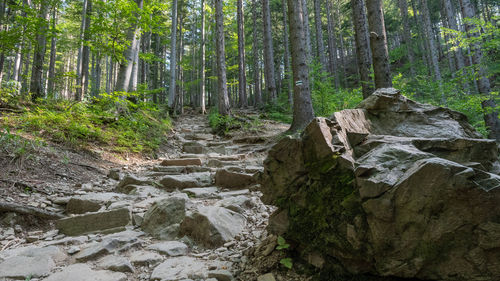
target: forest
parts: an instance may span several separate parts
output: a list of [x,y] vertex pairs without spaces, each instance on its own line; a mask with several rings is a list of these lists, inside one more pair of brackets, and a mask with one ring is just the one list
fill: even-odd
[[[308,1],[258,0],[176,0],[172,1],[140,0],[2,0],[0,5],[0,105],[3,112],[22,112],[16,117],[2,119],[7,126],[30,131],[43,131],[55,140],[76,142],[80,139],[109,140],[108,130],[101,131],[113,118],[123,120],[109,134],[118,134],[124,138],[118,141],[123,149],[137,148],[137,139],[146,139],[146,130],[152,126],[160,130],[169,126],[167,116],[182,114],[187,108],[209,114],[214,122],[231,122],[231,109],[251,107],[261,110],[263,117],[292,123],[291,131],[301,130],[313,116],[326,116],[345,108],[352,108],[378,88],[395,87],[406,96],[422,102],[448,107],[466,114],[471,124],[485,136],[500,140],[500,123],[498,118],[499,28],[499,6],[496,0],[444,0],[438,1],[416,0],[314,0]],[[153,122],[142,113],[150,111],[162,122]],[[140,144],[138,150],[157,146],[147,141]],[[138,132],[128,128],[132,123],[139,127]],[[128,122],[130,114],[137,114],[133,122]],[[51,130],[52,122],[61,129]],[[128,137],[118,131],[129,131]]]

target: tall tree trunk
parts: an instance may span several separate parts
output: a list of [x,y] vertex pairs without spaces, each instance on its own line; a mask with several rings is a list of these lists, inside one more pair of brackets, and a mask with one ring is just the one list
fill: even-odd
[[219,114],[224,115],[230,115],[230,108],[229,103],[227,83],[226,70],[225,52],[224,33],[224,25],[223,18],[224,20],[223,9],[223,0],[215,0],[216,31],[216,49],[217,62],[218,84],[218,108]]
[[368,25],[366,15],[365,5],[364,0],[351,0],[351,3],[353,15],[353,21],[355,32],[356,51],[357,57],[358,69],[360,76],[360,82],[362,86],[363,97],[366,98],[370,96],[373,92],[373,82],[371,76],[371,62],[372,60],[370,51],[369,42]]
[[410,23],[409,25],[408,7],[407,0],[398,0],[399,2],[399,7],[402,21],[403,25],[403,37],[405,45],[406,45],[407,51],[408,62],[410,67],[410,73],[413,78],[416,75],[414,63],[414,55],[412,45]]
[[38,98],[43,98],[44,95],[42,79],[44,59],[46,51],[46,33],[48,28],[47,19],[49,8],[48,3],[42,0],[40,7],[38,18],[40,19],[40,23],[37,28],[32,69],[32,72],[30,84],[30,91],[32,95],[32,100],[34,101]]
[[[174,103],[174,107],[179,114],[183,114],[184,96],[184,88],[183,90],[184,81],[183,74],[184,76],[182,63],[184,54],[183,25],[184,16],[181,12],[179,16],[178,32],[179,34],[177,52],[178,56],[177,59],[177,80],[178,82],[176,86],[177,88],[176,99]],[[178,11],[182,11],[182,6],[183,2],[181,0],[181,4]]]
[[326,0],[327,17],[328,25],[328,39],[329,61],[330,74],[334,76],[335,87],[338,88],[339,86],[338,65],[337,58],[337,49],[335,31],[335,22],[333,19],[333,11],[331,3],[331,0]]
[[283,16],[283,26],[284,30],[283,34],[284,50],[284,69],[285,73],[284,75],[284,79],[287,83],[288,97],[289,105],[292,106],[293,104],[293,82],[290,76],[291,71],[290,66],[290,59],[289,36],[288,26],[287,13],[287,0],[282,0]]
[[[451,0],[443,0],[443,9],[446,15],[447,23],[449,28],[454,30],[459,31],[459,29],[456,21],[454,9],[452,5]],[[465,66],[465,61],[463,53],[462,48],[457,45],[455,46],[456,50],[454,52],[457,70],[462,70]]]
[[[124,51],[124,60],[120,61],[116,80],[115,91],[120,92],[128,92],[131,84],[131,80],[136,56],[135,55],[135,51],[137,46],[139,33],[139,28],[137,27],[137,23],[139,15],[136,15],[137,21],[130,26],[127,31],[127,41],[130,42],[128,47]],[[135,0],[137,5],[137,9],[142,9],[143,4],[143,0]]]
[[82,17],[80,33],[80,43],[78,60],[77,65],[77,87],[75,97],[75,101],[82,101],[88,89],[88,82],[90,53],[90,49],[88,45],[88,41],[90,38],[90,26],[92,7],[92,0],[84,0],[83,4],[82,13]]
[[321,4],[320,0],[314,0],[315,19],[316,37],[316,42],[318,55],[322,68],[323,72],[327,72],[327,64],[326,60],[323,33],[322,19],[321,12]]
[[176,62],[177,56],[177,12],[178,0],[173,0],[172,13],[172,17],[171,40],[170,63],[170,85],[169,92],[168,105],[172,110],[176,97],[176,78],[177,60]]
[[387,88],[392,87],[392,82],[388,52],[387,39],[385,27],[382,3],[382,0],[366,0],[370,37],[370,48],[371,48],[375,82],[375,86],[377,89],[382,88]]
[[438,56],[438,52],[436,43],[434,39],[434,33],[431,26],[430,15],[428,7],[427,0],[420,0],[420,10],[422,14],[423,21],[423,25],[425,32],[429,48],[429,53],[432,71],[435,81],[441,83],[441,74],[439,66]]
[[254,59],[253,63],[254,79],[254,106],[259,107],[262,105],[262,99],[261,82],[260,84],[261,79],[259,59],[259,44],[258,27],[257,23],[258,13],[257,8],[259,0],[255,0],[252,6],[253,26],[253,33],[252,54]]
[[309,11],[307,1],[309,0],[296,0],[301,2],[302,7],[302,11],[303,23],[305,35],[306,45],[306,49],[305,49],[307,57],[307,63],[309,66],[312,62],[312,51],[311,34],[310,27],[309,22],[310,24],[309,15]]
[[51,32],[52,32],[50,57],[49,68],[48,80],[47,93],[50,94],[54,94],[55,77],[55,73],[56,51],[56,44],[57,40],[56,35],[57,13],[57,9],[55,6],[53,12],[52,24],[52,28]]
[[271,17],[270,13],[269,0],[262,0],[262,6],[264,33],[264,39],[263,43],[264,47],[264,56],[265,78],[265,82],[268,93],[268,97],[273,103],[277,98],[277,94],[275,74],[274,54],[273,49],[273,43],[271,29]]
[[200,90],[200,102],[201,112],[202,114],[206,114],[206,109],[205,102],[206,96],[205,83],[206,76],[205,72],[206,62],[205,54],[206,50],[205,25],[205,0],[201,0],[201,52],[200,56],[201,66],[200,75],[201,73]]
[[237,0],[237,11],[238,33],[238,57],[239,79],[238,89],[239,97],[239,107],[243,108],[247,107],[248,103],[247,104],[246,81],[246,77],[245,54],[245,42],[244,23],[243,0]]
[[137,91],[138,80],[139,70],[139,55],[141,42],[141,38],[140,36],[141,32],[139,28],[137,28],[135,35],[133,43],[132,41],[133,48],[133,52],[132,69],[128,90],[129,92],[133,92]]
[[289,130],[291,132],[295,132],[303,129],[314,117],[314,113],[311,98],[311,92],[309,80],[309,72],[306,41],[305,24],[305,18],[302,8],[301,1],[292,0],[288,0],[288,12],[290,27],[290,33],[291,51],[294,85],[293,121]]
[[[478,86],[480,94],[484,95],[489,98],[489,99],[482,102],[482,106],[485,112],[484,117],[486,126],[489,130],[489,138],[500,141],[500,121],[498,117],[498,112],[496,108],[496,103],[494,97],[491,96],[491,87],[490,82],[486,75],[486,71],[482,63],[482,52],[480,43],[476,41],[471,47],[472,49],[472,62],[478,69]],[[461,9],[463,18],[467,18],[472,19],[476,17],[474,7],[470,0],[460,0]],[[479,37],[478,32],[474,31],[475,27],[473,23],[465,21],[465,29],[469,38],[475,38]]]

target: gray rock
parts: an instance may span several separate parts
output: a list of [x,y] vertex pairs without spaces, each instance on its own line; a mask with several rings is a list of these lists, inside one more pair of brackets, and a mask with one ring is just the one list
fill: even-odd
[[129,209],[124,208],[110,211],[85,214],[62,219],[61,219],[56,222],[56,226],[63,234],[71,236],[76,236],[88,233],[111,231],[114,229],[120,229],[127,225],[131,222],[131,215]]
[[103,270],[96,271],[91,269],[88,265],[84,264],[74,264],[65,268],[60,272],[53,274],[43,281],[69,281],[67,280],[76,281],[87,281],[91,280],[100,281],[126,281],[127,277],[124,273],[114,272]]
[[189,143],[185,143],[183,146],[183,151],[184,153],[195,154],[203,154],[205,150],[204,151],[204,146],[203,146],[200,144],[195,142],[191,142]]
[[234,278],[232,274],[232,273],[227,270],[212,270],[208,272],[208,277],[210,278],[214,278],[218,281],[232,281]]
[[198,207],[197,211],[196,211],[187,216],[182,223],[181,228],[181,233],[191,237],[205,246],[210,247],[218,247],[231,240],[243,230],[246,222],[245,218],[241,215],[226,208],[211,206]]
[[[351,274],[369,273],[373,275],[424,280],[447,280],[496,281],[500,275],[500,252],[498,215],[500,211],[500,177],[494,173],[498,164],[498,146],[491,140],[485,140],[468,124],[465,115],[448,109],[420,104],[405,98],[394,89],[379,89],[356,108],[335,113],[330,119],[316,118],[310,123],[299,138],[284,138],[270,150],[261,179],[264,203],[281,207],[269,220],[269,232],[286,235],[296,245],[298,250],[307,248],[309,252],[303,254],[315,266],[322,265],[325,256],[332,256]],[[332,237],[320,242],[316,237]],[[312,260],[308,253],[316,253]]]
[[126,175],[120,182],[116,187],[114,191],[121,193],[128,193],[127,190],[130,190],[126,187],[129,185],[152,185],[153,181],[150,180],[145,178],[139,178],[135,176],[131,175]]
[[243,213],[245,209],[250,209],[254,207],[255,207],[255,205],[251,198],[248,197],[243,195],[239,195],[239,196],[232,197],[228,197],[222,200],[217,203],[217,206],[225,207],[226,208],[239,213]]
[[162,256],[156,253],[147,251],[136,251],[131,254],[130,259],[130,260],[132,264],[141,266],[146,265],[154,265],[158,263],[163,260]]
[[244,188],[256,183],[256,182],[253,176],[249,174],[233,172],[225,169],[220,169],[216,171],[215,179],[215,183],[217,186],[231,189],[235,189]]
[[150,280],[174,281],[176,280],[191,279],[195,280],[206,279],[208,275],[208,270],[207,266],[204,262],[194,258],[185,256],[183,257],[179,257],[168,259],[164,262],[157,266],[153,271],[151,275]]
[[169,197],[171,198],[164,199],[153,204],[145,214],[141,227],[142,230],[159,239],[169,240],[173,239],[178,235],[180,223],[182,222],[185,216],[186,199],[178,197]]
[[108,175],[108,178],[118,181],[120,180],[122,176],[120,172],[120,169],[110,169],[110,172],[109,170],[107,177]]
[[98,265],[100,268],[118,272],[134,272],[134,268],[128,259],[118,256],[107,256],[98,261]]
[[187,188],[181,191],[192,197],[199,198],[211,198],[215,197],[218,191],[218,188],[216,187],[207,187],[203,188]]
[[166,255],[174,257],[177,256],[182,256],[187,254],[188,252],[188,246],[185,244],[181,242],[175,241],[165,241],[167,242],[162,242],[154,244],[151,245],[146,248],[149,250],[153,250]]
[[269,273],[262,275],[257,278],[257,281],[276,281],[276,280],[273,274],[272,273]]
[[50,257],[38,256],[33,257],[23,256],[17,256],[15,257],[11,257],[0,263],[0,278],[26,279],[29,276],[37,278],[47,276],[50,272],[55,266],[55,262]]
[[203,164],[202,163],[201,159],[197,158],[184,158],[180,159],[170,159],[162,161],[161,165],[164,166],[200,166]]
[[201,187],[208,186],[212,184],[212,178],[210,172],[205,172],[201,173],[197,173],[178,175],[171,175],[163,177],[160,181],[160,183],[165,189],[169,190],[190,188],[197,187]]
[[95,212],[108,205],[119,200],[123,199],[124,196],[122,194],[114,193],[90,193],[85,195],[77,196],[70,198],[66,206],[66,212],[70,214],[83,214],[89,212]]

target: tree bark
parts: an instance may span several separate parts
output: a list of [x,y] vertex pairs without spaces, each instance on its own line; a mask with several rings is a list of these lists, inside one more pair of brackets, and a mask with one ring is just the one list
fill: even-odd
[[351,0],[351,3],[353,15],[353,23],[355,31],[356,52],[357,56],[358,69],[360,76],[360,82],[362,86],[362,91],[364,99],[368,97],[373,93],[373,82],[371,76],[371,61],[372,61],[369,44],[370,46],[368,31],[368,26],[365,7],[364,0]]
[[82,101],[88,89],[88,82],[90,53],[90,49],[87,43],[90,38],[90,19],[92,11],[92,0],[84,0],[84,3],[82,11],[81,34],[80,37],[81,41],[80,43],[79,56],[77,68],[77,87],[75,97],[75,101]]
[[259,0],[255,0],[252,7],[253,25],[253,33],[252,54],[254,59],[253,63],[254,79],[254,104],[257,108],[262,105],[262,96],[261,85],[260,80],[261,82],[261,77],[259,59],[259,43],[258,28],[257,21],[258,15],[257,6]]
[[294,83],[293,119],[289,132],[296,132],[305,128],[310,121],[314,118],[314,113],[311,98],[311,92],[309,80],[309,72],[306,41],[305,20],[304,13],[302,9],[301,1],[292,0],[288,0],[288,12],[290,27],[290,36],[291,48],[292,64]]
[[177,35],[177,12],[178,0],[173,0],[172,13],[172,17],[171,40],[170,63],[170,85],[169,92],[168,105],[172,110],[176,97],[176,72],[177,64],[176,66],[177,60],[176,62],[177,56],[177,41],[176,43]]
[[[456,21],[455,14],[451,1],[452,0],[443,0],[443,8],[446,15],[447,23],[449,28],[454,30],[459,31],[459,29]],[[465,61],[463,53],[462,48],[458,46],[455,46],[456,50],[454,51],[457,70],[462,70],[465,66]]]
[[407,0],[398,0],[399,2],[399,7],[402,21],[403,25],[403,37],[405,45],[406,45],[407,51],[408,62],[410,67],[410,73],[413,78],[416,75],[414,63],[414,55],[412,45],[410,23],[409,25],[408,7]]
[[432,71],[435,81],[440,82],[441,80],[441,74],[439,66],[438,53],[437,47],[436,43],[434,39],[434,33],[431,26],[430,15],[428,7],[427,0],[420,0],[420,10],[422,14],[423,21],[423,25],[425,32],[429,48],[429,53]]
[[216,16],[216,50],[217,62],[218,84],[218,106],[219,114],[224,115],[230,115],[230,108],[229,103],[227,83],[226,70],[225,54],[224,31],[223,0],[215,0]]
[[[484,95],[489,98],[489,99],[482,102],[482,106],[485,112],[484,114],[484,118],[486,126],[489,130],[489,138],[500,141],[500,121],[498,117],[498,112],[496,108],[496,103],[494,97],[491,96],[491,87],[490,82],[486,75],[486,71],[482,63],[482,54],[481,47],[478,41],[471,46],[472,50],[472,63],[478,67],[478,77],[477,81],[480,94]],[[473,6],[470,0],[460,0],[461,9],[463,18],[468,18],[472,19],[476,17],[476,14]],[[473,23],[465,21],[465,27],[468,37],[471,38],[479,37],[478,32],[474,31],[475,27]]]
[[303,26],[305,34],[306,45],[306,49],[305,49],[307,57],[307,63],[309,66],[312,62],[312,51],[311,34],[310,27],[309,22],[310,24],[309,15],[309,11],[307,3],[308,0],[296,0],[301,2],[302,8]]
[[388,52],[387,40],[382,4],[382,0],[366,0],[370,37],[370,49],[371,47],[373,65],[375,80],[375,88],[387,88],[392,87],[392,82]]
[[237,0],[237,11],[238,33],[238,58],[239,80],[238,88],[239,98],[239,105],[242,109],[248,106],[247,100],[246,85],[246,77],[245,54],[245,42],[244,23],[243,0]]
[[327,17],[328,25],[328,39],[329,61],[330,74],[334,76],[335,87],[338,88],[339,86],[338,65],[337,58],[337,49],[335,31],[335,21],[333,20],[331,0],[326,0]]
[[41,21],[37,28],[32,69],[32,72],[30,84],[30,91],[32,95],[32,100],[34,101],[39,98],[43,98],[44,96],[43,85],[42,80],[44,59],[46,51],[46,33],[48,28],[47,19],[49,8],[48,3],[42,0],[39,12],[38,17]]
[[268,97],[273,103],[277,98],[277,92],[275,74],[275,70],[274,57],[272,36],[271,29],[271,17],[270,13],[269,0],[262,0],[262,6],[264,33],[264,43],[263,41],[264,49],[264,58],[265,78],[265,82],[268,93]]
[[322,20],[321,11],[321,4],[320,0],[314,0],[315,19],[316,37],[317,50],[320,63],[324,72],[327,72],[327,65],[325,53],[325,49],[324,45]]
[[51,46],[50,57],[49,68],[48,79],[47,94],[54,94],[55,77],[55,73],[56,51],[56,46],[57,40],[56,35],[57,13],[57,9],[58,8],[54,7],[52,22]]
[[293,102],[293,82],[290,76],[291,71],[290,66],[290,52],[288,36],[289,36],[287,17],[287,2],[286,0],[282,0],[283,16],[283,26],[284,30],[283,35],[284,35],[283,39],[284,45],[284,79],[287,83],[288,97],[289,104],[292,108]]
[[201,0],[201,52],[200,56],[201,66],[200,75],[201,73],[200,90],[200,100],[201,114],[206,114],[205,98],[206,92],[205,87],[206,73],[205,75],[206,60],[205,55],[206,51],[205,34],[205,0]]

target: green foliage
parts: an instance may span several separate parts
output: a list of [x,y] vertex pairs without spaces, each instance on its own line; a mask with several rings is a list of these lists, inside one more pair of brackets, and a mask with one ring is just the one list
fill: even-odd
[[30,107],[28,111],[19,115],[11,115],[3,119],[14,127],[26,131],[55,142],[75,146],[87,146],[93,144],[108,146],[112,151],[119,152],[152,153],[157,149],[171,127],[171,122],[166,111],[151,103],[139,102],[135,103],[130,101],[137,97],[137,93],[114,93],[112,94],[104,94],[99,98],[83,103],[72,103],[68,101],[52,100],[43,100]]
[[277,242],[278,244],[279,245],[275,248],[278,250],[288,249],[290,246],[282,236],[278,236]]
[[280,264],[284,265],[286,268],[291,269],[292,269],[293,265],[293,262],[291,258],[284,258],[280,260]]
[[43,145],[43,142],[35,140],[28,140],[16,134],[11,133],[10,129],[7,126],[7,128],[0,130],[0,153],[4,157],[9,157],[13,162],[17,160],[21,162],[26,159],[30,158],[35,150],[39,147]]

